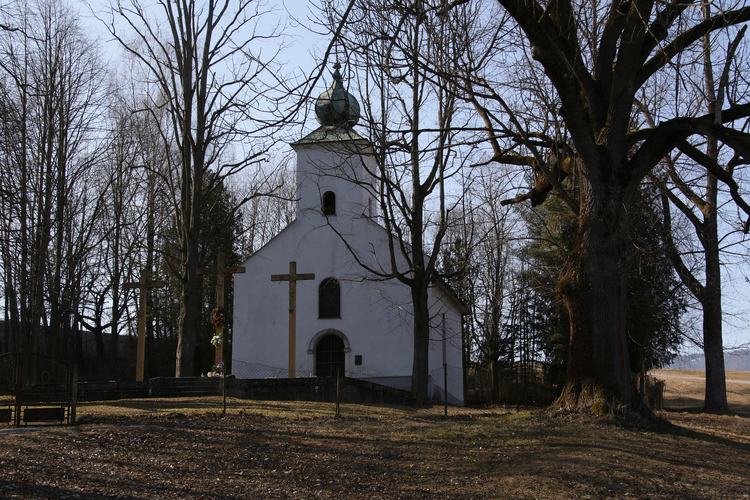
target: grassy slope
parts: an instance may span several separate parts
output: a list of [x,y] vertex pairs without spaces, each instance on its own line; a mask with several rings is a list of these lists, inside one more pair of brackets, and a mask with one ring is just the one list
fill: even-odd
[[552,417],[540,411],[515,413],[497,409],[451,409],[449,418],[442,417],[442,407],[424,408],[342,405],[341,418],[334,418],[333,404],[298,402],[254,402],[230,400],[226,417],[219,416],[220,398],[112,402],[78,408],[83,422],[75,427],[53,428],[40,432],[0,436],[0,498],[143,498],[178,499],[209,498],[373,498],[654,499],[750,499],[750,420],[742,417],[669,412],[661,414],[672,423],[651,424],[646,428],[618,424],[607,418]]

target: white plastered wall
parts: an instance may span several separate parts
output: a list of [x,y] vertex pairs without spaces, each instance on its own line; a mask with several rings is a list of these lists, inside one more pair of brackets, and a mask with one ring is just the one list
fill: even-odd
[[[271,281],[271,274],[288,274],[290,262],[295,261],[298,274],[315,273],[315,280],[297,281],[295,376],[314,376],[316,339],[333,332],[344,339],[347,375],[380,380],[387,385],[398,386],[408,382],[413,364],[413,343],[410,294],[408,288],[395,280],[373,281],[351,255],[351,248],[371,266],[387,265],[389,261],[385,230],[369,217],[375,211],[368,190],[349,181],[353,174],[360,182],[368,179],[361,161],[372,162],[370,157],[351,154],[352,149],[328,144],[298,145],[298,202],[297,219],[244,263],[247,273],[235,275],[234,337],[233,358],[258,368],[256,376],[285,376],[288,365],[289,281]],[[443,368],[442,319],[446,319],[446,347],[447,363],[454,371],[448,383],[450,404],[463,404],[463,386],[461,377],[455,377],[455,369],[462,366],[460,323],[460,313],[447,296],[436,286],[431,292],[432,327],[430,357],[430,372]],[[336,278],[341,286],[341,318],[318,319],[318,287],[325,278]],[[329,189],[336,193],[336,215],[326,218],[321,212],[321,195]],[[327,168],[344,168],[346,176],[329,176]],[[442,371],[436,373],[436,384],[442,387]],[[361,356],[361,365],[355,365],[355,356]]]

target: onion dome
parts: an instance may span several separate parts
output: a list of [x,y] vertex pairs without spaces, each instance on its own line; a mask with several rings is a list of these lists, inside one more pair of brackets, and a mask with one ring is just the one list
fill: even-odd
[[326,126],[339,127],[337,126],[352,127],[358,122],[360,116],[360,107],[355,97],[348,93],[345,89],[343,83],[343,79],[339,71],[340,65],[337,61],[333,66],[335,71],[333,75],[334,82],[330,89],[322,93],[316,101],[315,110],[316,119],[321,125]]

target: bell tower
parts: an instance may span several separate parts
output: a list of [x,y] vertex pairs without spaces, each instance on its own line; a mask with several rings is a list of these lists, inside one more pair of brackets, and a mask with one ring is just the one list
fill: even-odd
[[320,127],[292,145],[297,153],[297,219],[310,218],[318,223],[323,221],[318,218],[375,217],[376,211],[374,174],[376,167],[369,141],[352,128],[360,121],[360,107],[356,98],[346,90],[338,61],[333,66],[333,85],[319,96],[315,104],[315,115]]

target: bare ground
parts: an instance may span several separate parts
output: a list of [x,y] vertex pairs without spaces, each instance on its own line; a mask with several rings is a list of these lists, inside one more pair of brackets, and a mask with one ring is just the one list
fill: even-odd
[[446,419],[442,407],[422,408],[343,405],[340,418],[335,418],[333,404],[265,402],[230,400],[226,417],[220,415],[220,398],[205,400],[132,400],[79,407],[82,424],[72,427],[56,427],[20,434],[0,435],[0,498],[120,499],[410,498],[606,499],[750,499],[750,419],[739,416],[723,416],[671,411],[660,414],[662,421],[628,424],[611,419],[555,416],[540,410],[516,413],[499,409],[450,409]]

